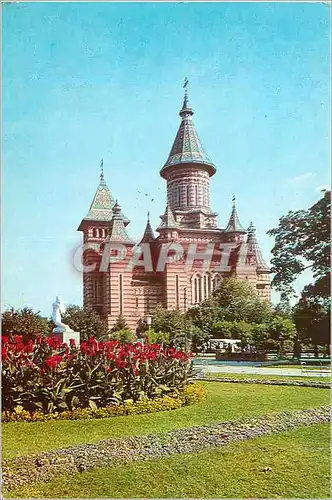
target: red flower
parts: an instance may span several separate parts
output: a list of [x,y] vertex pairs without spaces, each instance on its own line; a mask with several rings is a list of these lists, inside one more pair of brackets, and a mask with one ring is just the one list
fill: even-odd
[[46,358],[46,363],[50,369],[55,368],[61,362],[62,358],[61,356],[55,355],[47,359]]

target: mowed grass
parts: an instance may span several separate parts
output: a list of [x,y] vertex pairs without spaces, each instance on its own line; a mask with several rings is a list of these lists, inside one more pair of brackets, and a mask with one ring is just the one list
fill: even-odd
[[215,382],[203,382],[208,394],[207,398],[201,403],[171,411],[102,419],[67,421],[56,421],[27,423],[23,422],[3,424],[2,429],[2,457],[6,458],[59,448],[82,443],[93,443],[105,438],[135,435],[142,435],[166,431],[177,428],[208,424],[212,422],[222,421],[286,410],[317,407],[324,404],[329,404],[329,391],[325,389],[238,384]]
[[[56,479],[51,482],[34,485],[18,490],[5,497],[45,498],[49,497],[56,498],[191,498],[330,498],[329,424],[322,424],[300,429],[273,436],[268,436],[229,445],[210,451],[136,463],[118,467],[106,467],[75,475]],[[269,466],[272,470],[266,473],[262,470]]]
[[331,377],[326,375],[322,376],[301,376],[300,374],[295,376],[279,375],[268,375],[263,372],[260,374],[256,374],[230,373],[221,373],[207,372],[205,376],[207,378],[224,378],[255,379],[278,380],[302,381],[327,382],[331,382]]

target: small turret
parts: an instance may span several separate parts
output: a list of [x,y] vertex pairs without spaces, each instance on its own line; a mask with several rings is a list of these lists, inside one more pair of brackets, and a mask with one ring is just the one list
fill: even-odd
[[247,254],[246,263],[250,265],[256,265],[257,271],[266,272],[271,271],[265,262],[260,249],[256,236],[256,230],[252,222],[251,222],[248,228],[247,247]]
[[142,238],[140,242],[140,244],[143,243],[150,243],[153,241],[155,241],[155,237],[150,223],[150,214],[148,211],[147,216],[147,222],[145,230]]
[[127,244],[134,245],[134,241],[129,237],[125,228],[124,217],[121,211],[121,207],[119,206],[118,201],[116,201],[113,210],[113,216],[111,220],[107,236],[104,243],[110,242],[115,243],[122,243]]
[[173,214],[171,209],[170,208],[167,204],[164,215],[160,217],[162,221],[157,229],[158,233],[160,230],[167,229],[178,229],[180,226],[176,221]]

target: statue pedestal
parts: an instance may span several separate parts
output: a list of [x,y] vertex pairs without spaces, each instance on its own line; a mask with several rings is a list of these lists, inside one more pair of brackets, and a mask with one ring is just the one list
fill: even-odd
[[[76,346],[80,346],[80,332],[68,331],[53,331],[51,335],[57,338],[58,338],[61,343],[65,343],[70,344],[70,340],[73,339],[75,342]],[[58,330],[60,329],[56,329],[54,330]]]

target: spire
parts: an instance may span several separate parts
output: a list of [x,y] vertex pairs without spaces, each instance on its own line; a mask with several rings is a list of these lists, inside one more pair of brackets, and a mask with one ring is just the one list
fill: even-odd
[[113,215],[110,224],[108,235],[105,240],[105,243],[109,242],[116,243],[125,243],[134,245],[133,240],[129,237],[125,228],[124,220],[125,220],[120,208],[117,199],[113,208]]
[[189,104],[188,93],[187,87],[189,82],[186,77],[184,84],[185,90],[183,104],[180,112],[181,122],[171,150],[167,160],[160,172],[161,176],[165,178],[167,177],[168,168],[176,165],[189,164],[193,163],[201,166],[208,170],[211,177],[216,171],[214,164],[206,154],[197,133],[192,119],[193,111]]
[[100,169],[100,185],[101,185],[105,186],[106,184],[104,178],[104,170],[103,159],[101,160]]
[[[113,208],[115,204],[115,201],[106,183],[104,176],[104,163],[101,159],[100,168],[100,181],[89,209],[88,213],[83,220],[110,221],[113,215]],[[130,221],[128,218],[123,216],[125,225],[128,225]]]
[[228,224],[225,230],[225,232],[229,232],[227,233],[233,232],[246,233],[246,231],[241,224],[237,213],[235,201],[236,201],[236,199],[234,195],[232,199],[233,204],[232,206],[232,210]]
[[140,244],[143,243],[148,243],[155,240],[155,238],[150,222],[150,212],[148,212],[147,215],[147,222],[145,230],[142,238],[140,242]]
[[167,229],[172,228],[177,229],[180,227],[178,223],[176,221],[172,212],[172,211],[168,205],[167,204],[164,215],[160,217],[162,221],[160,224],[157,230],[158,231],[161,229]]
[[248,228],[248,234],[247,243],[248,247],[247,256],[247,263],[256,264],[258,270],[269,272],[269,268],[265,262],[258,243],[256,236],[256,230],[252,222],[251,222]]
[[183,106],[182,107],[179,113],[179,114],[182,119],[186,117],[191,117],[194,113],[192,109],[189,104],[188,93],[188,88],[189,81],[187,77],[186,77],[184,81],[183,89],[184,88],[185,89],[184,94]]

